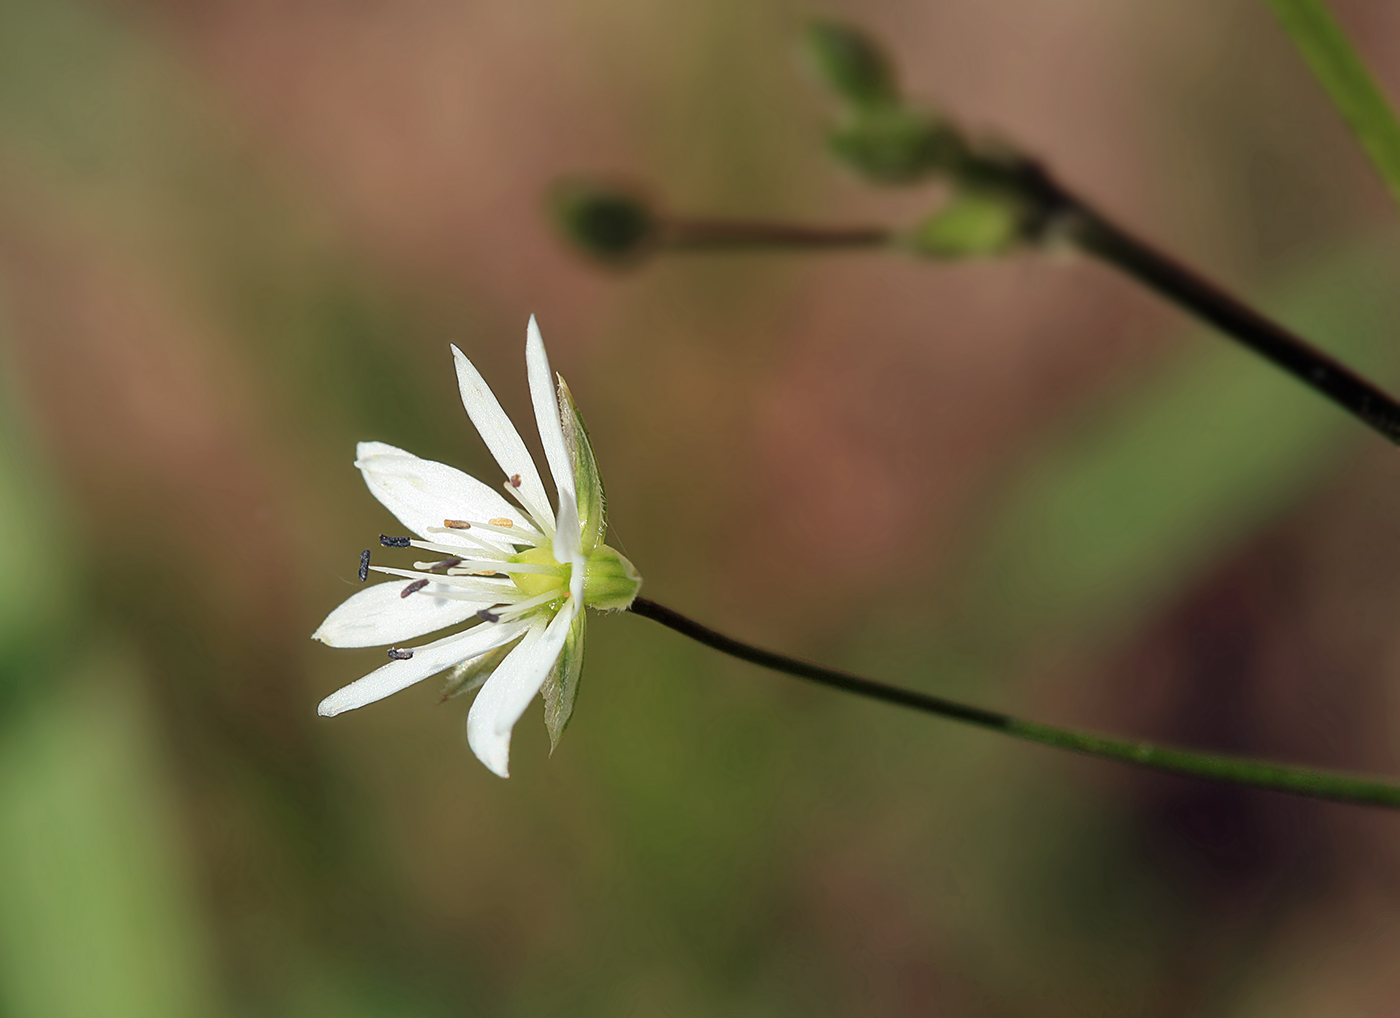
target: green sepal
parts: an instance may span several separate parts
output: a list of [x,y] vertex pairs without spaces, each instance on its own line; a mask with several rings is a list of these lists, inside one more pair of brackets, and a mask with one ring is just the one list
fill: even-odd
[[443,703],[453,698],[476,689],[484,683],[519,641],[516,640],[458,664],[450,670],[438,703]]
[[832,130],[827,139],[833,154],[857,173],[873,182],[888,185],[904,185],[916,183],[938,174],[955,173],[967,158],[968,146],[961,134],[952,124],[929,112],[909,107],[884,107],[860,111]]
[[601,544],[606,530],[606,504],[604,488],[597,466],[586,426],[562,377],[557,377],[557,384],[564,436],[574,467],[581,532],[581,551],[587,557]]
[[897,76],[892,62],[881,46],[867,34],[849,25],[827,21],[815,21],[807,27],[804,40],[806,53],[817,74],[844,100],[858,107],[898,104],[899,99]]
[[991,256],[1003,253],[1024,237],[1026,212],[1021,202],[1011,195],[962,190],[937,212],[919,224],[907,238],[908,245],[915,253],[928,257],[954,259]]
[[583,661],[584,650],[585,612],[580,605],[573,619],[560,656],[541,690],[544,703],[545,722],[550,739],[552,754],[573,712]]
[[587,559],[584,588],[584,606],[602,611],[615,611],[629,608],[641,589],[642,578],[630,561],[619,552],[607,545],[601,545],[592,552]]

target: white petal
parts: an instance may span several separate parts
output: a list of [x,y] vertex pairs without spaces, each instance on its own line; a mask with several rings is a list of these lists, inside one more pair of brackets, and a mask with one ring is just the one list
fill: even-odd
[[480,609],[492,606],[496,600],[475,602],[438,596],[444,591],[455,590],[446,584],[432,582],[405,597],[403,592],[410,582],[391,581],[374,585],[355,593],[329,614],[312,637],[335,648],[356,648],[386,645],[413,639],[447,626],[463,622]]
[[581,604],[586,576],[587,561],[581,550],[581,536],[576,504],[570,501],[561,501],[557,523],[552,545],[552,552],[557,562],[571,564],[570,592],[574,601]]
[[521,437],[480,374],[457,346],[452,346],[460,394],[465,409],[484,442],[508,478],[519,476],[521,485],[515,490],[521,501],[538,521],[540,528],[552,529],[553,515],[550,509],[548,497],[537,469]]
[[527,329],[527,365],[529,384],[541,441],[561,505],[567,501],[575,504],[575,518],[574,529],[578,531],[577,514],[577,497],[572,459],[569,454],[561,420],[554,379],[536,320],[532,314]]
[[576,603],[572,597],[545,627],[538,622],[491,676],[478,694],[469,713],[467,725],[468,742],[472,750],[487,767],[501,777],[508,777],[508,756],[512,727],[544,683],[561,652],[576,608]]
[[[436,542],[471,547],[470,541],[441,531],[445,520],[476,520],[507,519],[530,534],[539,534],[531,519],[495,490],[460,470],[434,461],[423,459],[384,443],[362,442],[357,447],[356,466],[361,470],[370,492],[407,527],[421,537]],[[472,535],[502,548],[510,548],[509,538],[490,531],[474,529]]]
[[329,717],[377,701],[464,660],[486,652],[519,636],[529,625],[522,622],[484,623],[471,629],[413,649],[412,659],[392,661],[325,698],[318,707],[318,714]]

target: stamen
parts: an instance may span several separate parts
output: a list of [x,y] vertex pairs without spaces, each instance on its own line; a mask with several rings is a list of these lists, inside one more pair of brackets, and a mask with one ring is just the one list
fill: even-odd
[[411,538],[405,536],[399,537],[392,537],[380,534],[380,539],[381,545],[385,547],[408,547],[411,542]]
[[410,595],[422,589],[428,585],[429,581],[426,579],[419,579],[407,585],[400,594],[401,598],[406,598]]
[[547,575],[562,576],[564,567],[525,563],[519,563],[489,560],[473,560],[467,559],[462,561],[461,565],[450,570],[446,575],[477,575],[482,572],[507,574],[516,573],[531,573]]
[[414,653],[412,649],[390,648],[387,651],[389,659],[399,661],[408,660],[412,658]]
[[422,579],[433,581],[448,589],[435,590],[432,596],[452,599],[475,600],[479,602],[511,601],[520,592],[509,580],[495,580],[486,578],[458,576],[447,574],[435,574],[427,576],[420,572],[389,567],[371,566],[371,571],[413,580]]
[[552,539],[555,523],[553,516],[549,514],[547,503],[543,515],[525,499],[521,491],[508,480],[503,483],[503,488],[522,508],[527,516],[546,537]]
[[371,554],[371,550],[367,549],[361,553],[358,574],[359,581],[363,583],[367,581]]
[[500,615],[493,612],[488,609],[481,609],[476,614],[482,621],[490,623],[497,623],[500,619]]
[[446,570],[461,564],[462,560],[454,557],[435,562],[414,562],[414,569],[435,572],[445,572]]
[[[490,523],[478,523],[471,524],[471,529],[501,534],[510,538],[511,543],[533,546],[540,544],[543,539],[539,533],[517,526],[509,528],[496,526]],[[473,539],[468,535],[460,534],[458,528],[448,528],[462,538]],[[441,528],[428,527],[426,532],[449,532]]]
[[[461,558],[464,549],[457,545],[451,545],[415,540],[410,542],[412,547],[434,552],[454,558]],[[486,545],[482,542],[477,542],[482,544],[481,550],[472,552],[475,558],[486,558],[492,560],[503,560],[508,556],[508,552],[497,546]]]
[[570,592],[565,588],[556,588],[528,600],[520,601],[505,607],[499,613],[502,618],[514,618],[542,604],[557,600],[561,600],[568,597]]
[[[500,555],[508,553],[498,544],[490,543],[482,538],[449,528],[427,527],[426,532],[430,534],[451,534],[459,540],[467,542],[486,553]],[[445,549],[444,554],[455,554],[461,550],[461,544],[445,545],[434,544],[431,549]],[[533,539],[525,536],[512,536],[511,541],[516,544],[534,545]],[[492,529],[480,524],[472,529]],[[425,544],[420,544],[419,547],[429,547]]]

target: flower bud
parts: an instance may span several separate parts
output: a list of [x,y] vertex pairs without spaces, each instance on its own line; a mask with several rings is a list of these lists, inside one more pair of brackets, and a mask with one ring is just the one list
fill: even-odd
[[817,75],[846,101],[857,107],[892,106],[899,104],[899,92],[896,74],[892,63],[881,47],[869,36],[851,26],[829,21],[815,21],[807,27],[804,40],[806,54]]
[[1002,253],[1022,238],[1024,232],[1025,210],[1012,194],[963,191],[953,197],[945,206],[921,223],[908,238],[909,245],[916,253],[931,257],[952,259],[994,255]]
[[586,568],[584,590],[584,605],[600,610],[622,610],[630,607],[641,588],[641,577],[630,561],[614,549],[606,545],[599,545],[588,557]]
[[862,176],[880,184],[910,184],[958,167],[966,156],[967,146],[961,135],[952,125],[924,111],[902,107],[863,110],[832,131],[828,138],[830,148],[835,155]]
[[581,181],[568,181],[556,186],[550,198],[550,207],[557,224],[567,239],[586,255],[605,262],[623,264],[639,260],[651,251],[657,231],[656,219],[649,205],[637,195],[620,188]]

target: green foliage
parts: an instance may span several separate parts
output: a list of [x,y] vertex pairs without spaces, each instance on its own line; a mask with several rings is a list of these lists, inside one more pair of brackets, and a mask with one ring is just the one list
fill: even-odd
[[148,750],[151,734],[141,709],[132,665],[108,654],[89,662],[69,683],[71,687],[31,708],[19,723],[9,725],[0,752],[0,1012],[22,1018],[93,1015],[115,1018],[191,1018],[214,1013],[205,936],[195,899],[183,875],[169,793]]
[[848,103],[860,108],[898,105],[899,91],[896,72],[892,62],[881,46],[869,35],[853,26],[829,21],[817,21],[808,25],[804,35],[805,52],[817,75]]
[[1400,125],[1389,102],[1337,23],[1321,0],[1267,0],[1278,20],[1302,54],[1366,152],[1396,201],[1400,204]]

